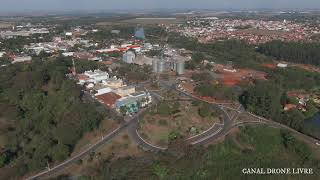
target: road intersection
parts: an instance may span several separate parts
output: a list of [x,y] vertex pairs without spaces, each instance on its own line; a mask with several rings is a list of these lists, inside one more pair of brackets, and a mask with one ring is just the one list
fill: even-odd
[[[196,135],[185,140],[186,143],[192,145],[204,145],[213,142],[222,137],[226,135],[234,128],[248,124],[266,124],[280,128],[284,128],[295,133],[309,141],[313,143],[318,141],[313,138],[303,134],[293,129],[279,123],[269,120],[263,118],[247,112],[244,109],[241,105],[236,109],[228,107],[224,104],[219,103],[209,102],[200,98],[182,91],[175,86],[175,84],[170,84],[164,81],[159,80],[159,84],[167,90],[172,90],[176,91],[183,96],[196,100],[203,101],[201,102],[209,103],[212,108],[219,111],[223,114],[223,123],[214,123],[209,129],[205,131],[200,134]],[[156,152],[163,152],[167,151],[167,147],[162,147],[152,144],[148,142],[141,136],[137,130],[139,124],[139,120],[148,110],[148,108],[145,108],[136,114],[128,118],[116,129],[110,133],[105,135],[98,141],[94,144],[82,151],[76,155],[53,167],[45,170],[26,179],[31,180],[38,179],[54,174],[62,170],[93,152],[97,149],[105,144],[111,140],[126,129],[130,137],[138,146],[145,150]],[[235,122],[236,120],[241,114],[245,112],[257,119],[254,121]],[[156,103],[157,103],[164,98],[155,92],[151,91],[150,92]],[[230,116],[226,109],[236,112],[235,116]]]

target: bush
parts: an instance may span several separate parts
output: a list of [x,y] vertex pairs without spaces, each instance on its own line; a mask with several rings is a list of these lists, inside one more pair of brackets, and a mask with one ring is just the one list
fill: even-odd
[[208,104],[204,104],[198,109],[198,113],[202,118],[209,117],[211,114],[210,106]]
[[171,110],[169,105],[167,104],[169,103],[161,103],[158,107],[158,111],[159,115],[164,116],[170,116],[171,114]]
[[167,126],[168,124],[166,120],[160,120],[159,119],[158,124],[162,126]]

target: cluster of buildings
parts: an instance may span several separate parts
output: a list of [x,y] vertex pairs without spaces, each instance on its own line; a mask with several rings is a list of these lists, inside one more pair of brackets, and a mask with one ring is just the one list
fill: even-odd
[[31,28],[27,30],[20,30],[14,31],[16,30],[5,31],[1,31],[0,33],[0,37],[4,39],[6,39],[20,36],[23,37],[27,37],[31,36],[35,34],[48,34],[51,32],[46,28]]
[[289,99],[293,99],[294,102],[291,102],[285,105],[284,107],[284,111],[288,111],[294,109],[298,109],[302,111],[302,112],[306,112],[307,110],[306,105],[307,107],[307,103],[310,99],[310,96],[306,94],[302,94],[297,92],[288,92],[287,95]]
[[130,42],[119,45],[111,45],[109,48],[101,49],[96,50],[97,53],[103,53],[120,52],[127,52],[128,50],[132,50],[138,53],[142,54],[142,53],[150,51],[150,50],[159,49],[159,45],[158,44],[152,45],[151,43],[135,44],[134,44]]
[[320,105],[320,98],[319,94],[313,94],[296,91],[290,91],[288,92],[287,93],[287,97],[289,98],[289,102],[284,106],[284,111],[288,111],[294,109],[298,109],[303,112],[304,112],[308,111],[307,107],[307,103],[310,101],[314,104],[319,107]]
[[177,75],[183,75],[185,72],[185,58],[181,56],[175,56],[170,58],[154,59],[152,62],[152,69],[154,73],[164,73],[170,71],[175,71]]
[[210,18],[204,18],[198,19],[199,18],[188,21],[186,25],[181,25],[170,26],[168,30],[178,32],[186,36],[198,38],[201,42],[206,42],[218,40],[223,39],[237,39],[244,40],[252,44],[258,44],[263,43],[274,40],[292,41],[305,40],[311,40],[311,37],[313,34],[320,33],[320,27],[315,26],[311,26],[304,24],[291,22],[286,20],[282,21],[274,21],[252,20],[241,20]]
[[13,64],[21,62],[30,62],[32,59],[32,57],[24,54],[20,55],[12,55],[8,54],[4,51],[0,51],[0,58],[3,58],[6,54],[9,58],[9,61],[10,59],[12,64]]
[[144,65],[142,64],[152,65],[153,72],[156,73],[160,73],[158,74],[165,73],[171,71],[175,71],[177,75],[183,75],[185,70],[185,63],[188,59],[187,58],[180,55],[174,49],[168,48],[164,48],[161,53],[161,57],[148,57],[144,55],[136,53],[135,51],[128,51],[123,54],[122,61],[126,63],[132,64]]
[[86,71],[82,74],[75,75],[77,80],[78,80],[78,84],[82,85],[86,87],[86,91],[91,94],[91,95],[105,106],[109,108],[113,108],[120,113],[129,113],[129,114],[138,112],[140,108],[144,107],[152,102],[152,98],[148,92],[144,91],[137,91],[135,86],[127,85],[123,82],[123,80],[116,77],[110,77],[108,72],[102,71],[98,69],[93,71]]
[[82,38],[77,38],[70,40],[66,39],[62,37],[54,37],[53,41],[51,42],[50,42],[30,43],[29,45],[25,45],[24,47],[25,51],[30,52],[28,53],[38,54],[41,52],[52,53],[56,53],[60,51],[65,52],[63,53],[68,53],[70,49],[76,45],[80,45],[86,47],[93,47],[97,45],[93,43],[91,43],[87,40],[83,40]]

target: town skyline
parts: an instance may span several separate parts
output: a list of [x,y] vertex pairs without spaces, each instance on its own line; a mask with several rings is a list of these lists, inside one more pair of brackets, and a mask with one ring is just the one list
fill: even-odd
[[133,1],[125,0],[119,0],[117,1],[113,0],[107,1],[98,0],[88,1],[82,0],[76,1],[72,0],[66,1],[59,0],[53,1],[49,1],[31,0],[27,1],[13,0],[2,0],[2,4],[0,8],[0,11],[9,13],[10,12],[19,12],[42,11],[89,11],[98,11],[96,10],[105,11],[126,10],[161,9],[259,9],[263,8],[270,9],[279,9],[283,8],[288,9],[313,9],[316,7],[320,7],[320,1],[314,0],[307,0],[302,2],[298,0],[272,0],[268,1],[244,0],[229,0],[225,1],[221,0],[201,0],[197,1],[187,0],[183,1],[179,0],[173,1],[165,0],[161,1],[151,0],[137,0]]

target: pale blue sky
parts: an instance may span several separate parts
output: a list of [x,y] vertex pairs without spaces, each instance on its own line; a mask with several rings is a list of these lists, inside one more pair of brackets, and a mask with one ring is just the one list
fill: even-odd
[[98,10],[121,9],[138,9],[171,8],[205,8],[209,9],[242,8],[320,8],[320,0],[0,0],[0,12],[20,11],[41,10]]

